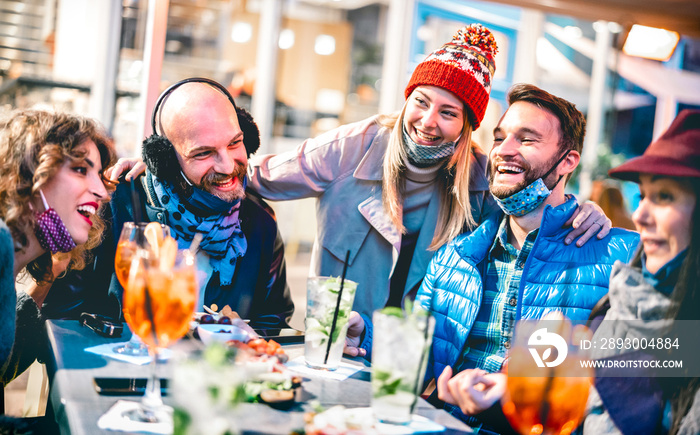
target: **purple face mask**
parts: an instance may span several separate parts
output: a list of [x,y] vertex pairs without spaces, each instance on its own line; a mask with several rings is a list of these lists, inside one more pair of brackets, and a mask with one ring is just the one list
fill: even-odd
[[53,254],[60,252],[67,253],[74,249],[76,245],[67,229],[58,214],[54,209],[49,207],[41,190],[40,193],[45,209],[43,213],[37,215],[36,220],[35,234],[41,246]]

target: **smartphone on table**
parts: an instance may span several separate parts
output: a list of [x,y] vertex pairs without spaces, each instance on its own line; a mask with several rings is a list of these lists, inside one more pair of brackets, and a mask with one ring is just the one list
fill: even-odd
[[[102,377],[94,377],[94,383],[95,389],[99,395],[126,395],[139,396],[145,394],[147,382],[147,378],[124,378]],[[168,379],[160,379],[161,395],[167,395],[168,389]]]

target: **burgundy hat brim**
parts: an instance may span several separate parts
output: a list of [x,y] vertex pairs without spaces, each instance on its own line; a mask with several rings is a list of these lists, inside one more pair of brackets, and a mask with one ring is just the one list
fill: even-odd
[[688,166],[688,162],[680,162],[675,159],[665,157],[650,155],[643,155],[632,159],[615,168],[611,169],[608,173],[611,177],[627,181],[639,182],[639,173],[645,173],[673,177],[700,177],[700,166],[692,167]]

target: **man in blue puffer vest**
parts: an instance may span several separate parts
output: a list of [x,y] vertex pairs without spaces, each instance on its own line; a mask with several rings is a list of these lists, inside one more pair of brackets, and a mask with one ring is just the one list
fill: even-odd
[[[531,85],[515,85],[508,94],[509,107],[494,131],[494,144],[490,154],[490,191],[506,215],[493,216],[473,231],[459,236],[435,253],[415,301],[433,314],[436,322],[432,351],[426,379],[437,378],[447,366],[446,376],[466,370],[500,371],[510,346],[516,322],[521,319],[540,319],[549,312],[558,311],[575,322],[585,322],[597,301],[607,293],[610,270],[615,261],[629,262],[639,239],[637,233],[615,228],[605,238],[593,240],[581,247],[562,243],[571,229],[562,228],[577,207],[576,198],[565,194],[565,184],[579,162],[585,131],[585,118],[572,104]],[[373,325],[365,319],[366,326],[361,347],[370,352]],[[446,409],[469,423],[480,424],[477,420],[464,414],[458,407],[445,403]],[[447,392],[439,392],[441,397],[451,398]]]

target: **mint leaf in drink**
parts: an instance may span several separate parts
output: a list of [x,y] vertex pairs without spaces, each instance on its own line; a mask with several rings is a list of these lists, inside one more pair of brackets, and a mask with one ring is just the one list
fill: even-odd
[[374,369],[372,381],[373,391],[373,397],[379,397],[396,394],[401,384],[402,379],[394,375],[390,372],[377,369]]

